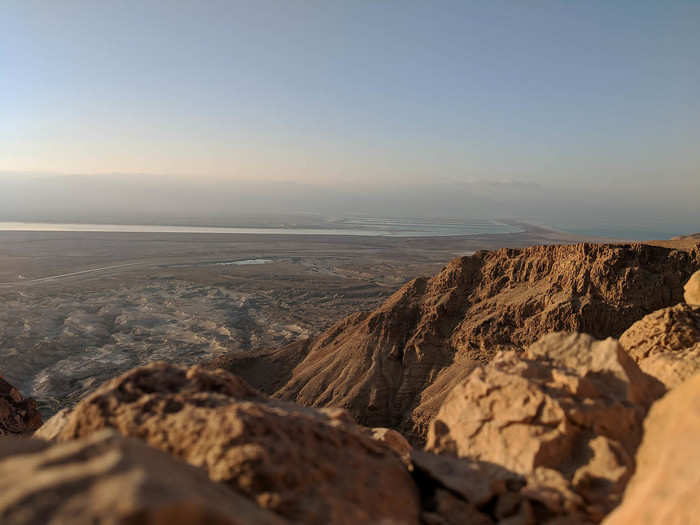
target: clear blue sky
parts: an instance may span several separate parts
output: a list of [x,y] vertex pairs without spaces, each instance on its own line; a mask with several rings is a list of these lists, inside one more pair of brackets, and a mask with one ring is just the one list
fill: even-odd
[[687,193],[700,191],[700,1],[481,2],[343,1],[58,1],[6,0],[0,8],[0,171],[8,173],[136,173],[284,181],[328,185],[392,185],[405,180],[415,184],[495,182],[589,189],[602,183],[624,193],[629,187],[662,188],[689,219],[695,217]]

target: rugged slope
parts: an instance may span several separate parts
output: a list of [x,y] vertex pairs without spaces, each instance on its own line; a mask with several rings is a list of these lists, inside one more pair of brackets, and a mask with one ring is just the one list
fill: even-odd
[[422,438],[447,392],[479,362],[487,362],[498,350],[523,348],[547,333],[560,330],[584,332],[598,338],[617,337],[633,323],[652,311],[678,303],[683,298],[683,285],[700,265],[700,246],[684,251],[649,245],[608,245],[579,244],[563,246],[538,246],[522,249],[503,249],[455,259],[434,277],[412,280],[373,312],[351,315],[310,343],[303,359],[294,369],[288,382],[275,393],[277,397],[312,406],[337,406],[347,408],[360,423],[369,426],[397,427],[413,438]]

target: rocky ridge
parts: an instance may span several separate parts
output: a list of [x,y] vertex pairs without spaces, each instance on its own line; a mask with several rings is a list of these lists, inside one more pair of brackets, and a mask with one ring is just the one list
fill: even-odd
[[[306,346],[288,382],[274,393],[275,397],[310,406],[339,406],[347,409],[362,425],[394,427],[420,442],[447,393],[476,366],[487,362],[500,350],[521,350],[547,333],[564,330],[588,333],[598,338],[618,337],[632,324],[650,312],[679,303],[683,296],[683,285],[700,266],[700,246],[686,251],[646,245],[603,245],[580,244],[565,246],[538,246],[522,249],[502,249],[453,260],[437,276],[412,280],[373,312],[354,314],[340,322]],[[239,370],[234,364],[229,369],[248,378],[244,366]]]
[[646,316],[632,325],[620,338],[620,343],[638,364],[642,370],[658,379],[668,388],[673,388],[700,371],[700,308],[695,308],[687,304],[679,304],[672,307],[661,309]]

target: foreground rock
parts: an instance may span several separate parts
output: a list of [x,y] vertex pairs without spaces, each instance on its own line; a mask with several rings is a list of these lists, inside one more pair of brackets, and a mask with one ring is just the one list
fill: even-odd
[[[700,248],[683,251],[648,245],[627,245],[623,246],[579,244],[568,246],[537,246],[524,249],[504,249],[456,259],[431,279],[419,278],[407,284],[376,311],[351,315],[305,346],[287,384],[276,392],[277,397],[310,406],[338,406],[346,408],[363,425],[397,428],[405,435],[420,440],[448,392],[478,364],[488,362],[500,349],[522,349],[547,333],[560,330],[584,332],[599,338],[616,337],[648,312],[676,304],[682,300],[683,285],[700,266]],[[288,365],[290,356],[285,353],[283,361]]]
[[51,524],[55,525],[110,524],[153,525],[171,523],[190,525],[208,523],[216,525],[282,525],[285,521],[269,511],[265,511],[222,485],[211,482],[204,472],[176,460],[135,440],[125,439],[111,431],[105,430],[82,440],[52,446],[40,440],[0,437],[0,522],[7,525]]
[[18,390],[11,385],[0,376],[0,435],[27,435],[31,434],[42,425],[42,419],[34,400],[30,399],[25,399]]
[[637,470],[626,489],[623,502],[605,521],[605,525],[684,525],[698,522],[700,483],[700,448],[697,443],[700,432],[700,375],[696,375],[672,391],[653,406],[645,422],[644,438],[637,454]]
[[626,483],[634,470],[634,454],[642,437],[642,423],[649,405],[665,391],[658,382],[643,373],[615,340],[598,341],[588,335],[556,333],[544,337],[529,348],[522,357],[512,352],[501,352],[487,366],[476,369],[450,393],[430,428],[426,450],[496,465],[503,469],[523,476],[527,481],[526,492],[530,498],[538,500],[554,514],[584,514],[594,521],[600,521],[619,501]]
[[679,304],[673,307],[661,309],[646,316],[631,326],[620,338],[620,342],[644,372],[657,378],[669,389],[673,388],[700,371],[700,310],[684,304]]
[[396,453],[360,431],[342,410],[318,411],[268,399],[236,377],[221,370],[210,371],[195,367],[188,369],[157,363],[135,369],[105,384],[75,407],[56,434],[58,442],[90,435],[100,429],[110,427],[127,436],[138,437],[153,446],[206,470],[212,480],[221,482],[265,507],[297,523],[316,524],[394,523],[411,524],[418,522],[419,505],[416,488],[404,464]]

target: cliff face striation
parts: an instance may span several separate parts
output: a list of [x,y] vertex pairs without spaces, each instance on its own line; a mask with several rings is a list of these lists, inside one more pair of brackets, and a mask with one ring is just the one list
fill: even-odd
[[60,442],[80,439],[110,427],[126,437],[139,438],[151,446],[204,470],[211,480],[227,487],[293,523],[314,524],[392,523],[417,525],[419,510],[418,494],[409,473],[397,454],[354,424],[345,411],[336,409],[317,410],[269,399],[235,376],[220,370],[208,371],[196,366],[188,369],[161,363],[153,363],[130,371],[104,384],[81,402],[55,425],[50,425],[50,436],[40,430],[37,437],[51,437]]
[[336,406],[346,408],[362,425],[398,427],[408,435],[420,439],[424,437],[430,420],[436,413],[446,394],[478,364],[487,363],[499,350],[521,350],[545,334],[556,331],[584,332],[598,338],[618,337],[633,323],[649,313],[682,301],[684,284],[700,266],[700,247],[684,251],[649,245],[606,245],[579,244],[563,246],[538,246],[522,249],[503,249],[455,259],[433,278],[420,278],[407,283],[374,312],[354,314],[334,326],[308,345],[286,384],[277,390],[276,397],[310,406]]

